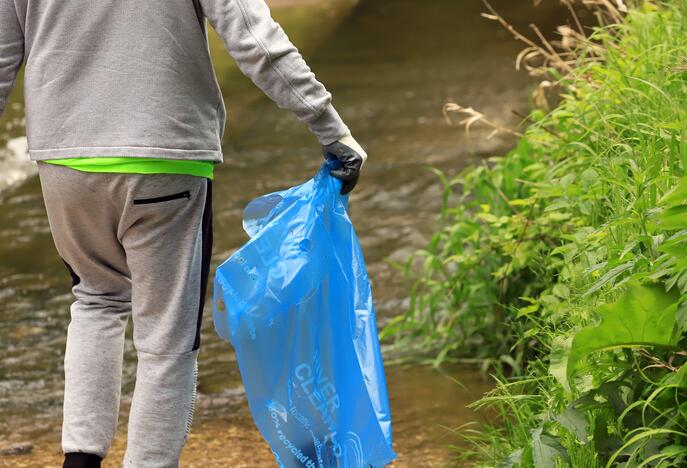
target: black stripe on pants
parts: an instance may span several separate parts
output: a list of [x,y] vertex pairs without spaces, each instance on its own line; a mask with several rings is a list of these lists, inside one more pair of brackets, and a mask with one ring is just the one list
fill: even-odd
[[206,197],[202,221],[202,261],[201,272],[200,295],[196,333],[193,350],[199,349],[200,345],[201,337],[200,333],[208,281],[213,241],[212,197],[212,181],[207,178],[207,188]]

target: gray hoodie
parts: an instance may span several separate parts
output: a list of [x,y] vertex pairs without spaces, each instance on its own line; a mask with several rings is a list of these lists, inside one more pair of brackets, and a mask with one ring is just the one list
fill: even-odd
[[222,161],[221,142],[224,131],[226,111],[210,58],[205,21],[206,17],[223,39],[228,50],[244,73],[280,107],[291,111],[308,126],[322,144],[333,143],[349,131],[331,104],[331,96],[316,78],[282,29],[272,18],[264,0],[0,0],[0,114],[4,111],[21,63],[26,61],[24,83],[26,126],[31,160],[41,160],[74,157],[120,156]]

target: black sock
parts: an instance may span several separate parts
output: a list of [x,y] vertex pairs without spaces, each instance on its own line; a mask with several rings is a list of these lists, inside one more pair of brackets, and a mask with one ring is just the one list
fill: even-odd
[[102,459],[100,456],[92,454],[87,453],[75,452],[70,453],[66,453],[63,468],[100,468]]

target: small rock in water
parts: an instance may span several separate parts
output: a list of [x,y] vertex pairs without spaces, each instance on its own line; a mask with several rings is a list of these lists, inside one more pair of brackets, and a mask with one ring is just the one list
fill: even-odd
[[7,446],[0,447],[0,456],[22,455],[31,453],[33,449],[33,445],[29,443],[18,443]]

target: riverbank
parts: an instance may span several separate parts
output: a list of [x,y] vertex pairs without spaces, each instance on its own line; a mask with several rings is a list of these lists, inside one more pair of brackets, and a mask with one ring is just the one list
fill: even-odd
[[[251,421],[239,420],[235,422],[223,420],[204,420],[199,426],[194,428],[183,451],[180,465],[186,468],[229,467],[236,468],[265,468],[277,466],[274,457],[257,430],[246,430]],[[61,466],[64,457],[59,449],[59,439],[50,439],[34,444],[33,454],[0,457],[0,467],[24,468],[51,467]],[[452,466],[449,461],[451,454],[448,450],[426,450],[418,452],[409,447],[405,448],[397,449],[400,461],[390,464],[388,468],[435,468]],[[117,437],[108,458],[103,462],[103,468],[115,468],[121,466],[126,442],[125,433]],[[450,440],[444,440],[443,445],[447,444]]]
[[[461,454],[480,458],[486,466],[550,467],[651,466],[684,466],[687,462],[687,274],[687,74],[687,0],[639,2],[625,11],[605,2],[597,11],[604,24],[587,37],[572,27],[561,28],[562,42],[530,47],[528,57],[539,76],[546,76],[528,127],[513,151],[450,179],[446,178],[442,226],[422,255],[425,269],[417,281],[410,311],[386,330],[399,336],[400,345],[434,353],[437,362],[464,357],[481,360],[499,375],[497,387],[472,407],[495,409],[501,416],[478,432],[462,432],[473,448]],[[543,98],[552,86],[558,86],[560,105],[549,111]],[[467,112],[458,103],[447,106],[447,111]]]
[[[451,434],[446,430],[467,421],[481,419],[480,414],[466,407],[492,388],[491,382],[470,367],[447,367],[443,373],[424,368],[405,368],[394,366],[386,370],[393,421],[394,449],[398,454],[398,459],[389,468],[435,468],[452,466]],[[200,396],[190,437],[182,455],[182,466],[192,468],[225,467],[268,468],[276,465],[270,450],[253,423],[242,392],[220,397]],[[12,443],[0,444],[0,453],[13,445],[19,449],[23,446],[29,453],[0,457],[0,467],[28,468],[60,466],[62,459],[60,447],[60,430],[29,439],[17,439]],[[102,467],[113,468],[120,466],[126,443],[126,415],[129,403],[125,402],[122,407],[119,429],[110,454]],[[61,423],[57,417],[46,423],[58,429]],[[459,375],[461,384],[457,384],[452,375]]]

